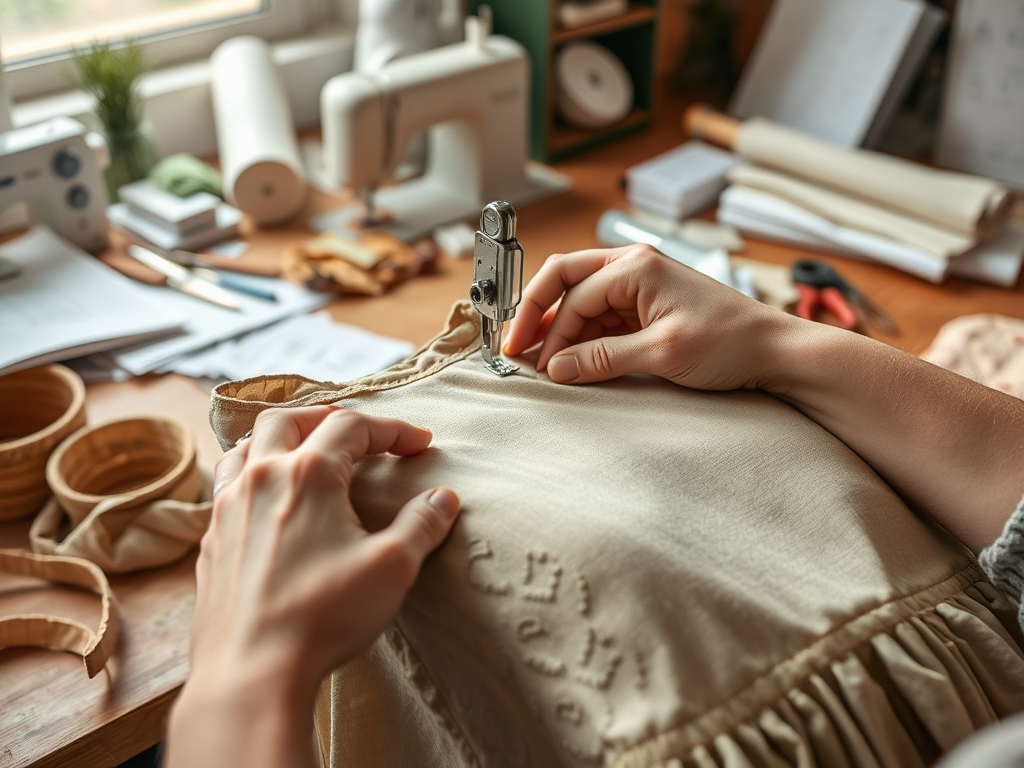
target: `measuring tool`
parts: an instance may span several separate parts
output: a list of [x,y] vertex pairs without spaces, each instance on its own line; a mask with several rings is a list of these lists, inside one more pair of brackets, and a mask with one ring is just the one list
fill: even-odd
[[475,236],[474,263],[474,282],[470,289],[470,299],[481,316],[482,355],[485,367],[493,373],[502,377],[510,375],[519,369],[501,358],[501,344],[503,325],[514,317],[522,294],[523,251],[516,239],[516,212],[508,202],[496,201],[484,207],[481,213],[479,230]]

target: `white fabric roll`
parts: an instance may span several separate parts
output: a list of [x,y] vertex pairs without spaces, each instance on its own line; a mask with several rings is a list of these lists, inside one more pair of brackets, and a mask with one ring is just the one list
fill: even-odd
[[558,87],[558,106],[560,114],[571,125],[582,128],[599,128],[611,125],[625,117],[632,107],[634,95],[633,86],[628,73],[620,61],[607,49],[595,43],[583,41],[565,45],[556,58],[556,76]]
[[262,225],[280,224],[296,214],[305,200],[306,184],[288,100],[268,45],[260,38],[244,36],[231,39],[218,46],[211,58],[212,77],[211,87],[224,189],[229,201]]

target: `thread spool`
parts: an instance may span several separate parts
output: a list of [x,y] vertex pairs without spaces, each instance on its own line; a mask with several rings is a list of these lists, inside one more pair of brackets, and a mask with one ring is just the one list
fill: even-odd
[[[82,428],[72,435],[53,452],[46,467],[46,479],[64,511],[76,527],[103,500],[112,496],[130,496],[142,499],[161,498],[167,490],[180,485],[189,473],[198,473],[194,438],[186,426],[178,420],[160,417],[122,419],[96,427]],[[197,501],[202,488],[197,481],[195,497],[181,501]]]
[[306,195],[306,183],[289,105],[282,81],[266,42],[256,37],[244,36],[230,39],[218,46],[211,58],[211,87],[224,189],[229,201],[261,225],[279,224],[293,217],[302,206]]
[[46,479],[46,463],[59,442],[85,425],[85,387],[80,377],[65,366],[50,365],[17,372],[0,377],[0,520],[10,520],[30,515],[38,511],[50,494]]

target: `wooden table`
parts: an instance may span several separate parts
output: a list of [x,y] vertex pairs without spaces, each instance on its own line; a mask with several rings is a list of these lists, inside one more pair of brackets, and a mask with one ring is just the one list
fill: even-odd
[[[113,766],[159,741],[169,706],[188,673],[188,636],[194,591],[193,556],[177,564],[152,572],[111,579],[120,604],[124,625],[120,647],[105,671],[90,682],[79,659],[73,655],[24,649],[0,650],[0,768],[19,766]],[[595,222],[607,207],[626,207],[621,181],[626,167],[679,144],[683,139],[678,126],[684,102],[669,99],[654,129],[556,166],[574,180],[573,191],[519,210],[518,234],[526,255],[525,275],[530,278],[549,254],[595,246]],[[825,256],[852,282],[890,312],[899,325],[899,335],[878,337],[911,353],[922,353],[942,324],[965,313],[992,312],[1024,319],[1024,287],[1001,289],[956,279],[936,287],[892,269]],[[471,261],[442,261],[439,275],[415,279],[378,298],[342,298],[330,308],[335,319],[420,344],[439,330],[451,303],[466,296],[472,273]],[[171,375],[88,387],[88,416],[91,424],[132,414],[167,414],[182,418],[196,434],[200,460],[210,466],[221,453],[206,418],[208,396],[189,379]],[[99,607],[93,597],[4,577],[0,587],[0,614],[43,607],[95,624]],[[337,205],[338,200],[314,193],[296,224],[272,230],[247,232],[253,247],[244,259],[276,259],[284,246],[307,235],[301,224],[308,216]],[[807,252],[752,241],[745,256],[786,266]],[[23,546],[27,541],[27,523],[0,525],[0,546]]]

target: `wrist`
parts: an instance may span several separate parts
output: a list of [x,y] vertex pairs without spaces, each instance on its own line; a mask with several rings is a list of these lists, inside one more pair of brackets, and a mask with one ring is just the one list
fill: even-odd
[[832,326],[806,321],[781,312],[776,312],[774,317],[765,325],[761,335],[760,366],[756,388],[796,405],[803,404],[808,392],[819,392],[829,378],[850,359],[848,347],[862,340],[860,336]]
[[266,669],[255,661],[211,667],[194,667],[171,712],[168,724],[168,767],[235,764],[255,766],[312,764],[313,710],[317,688],[279,670]]

